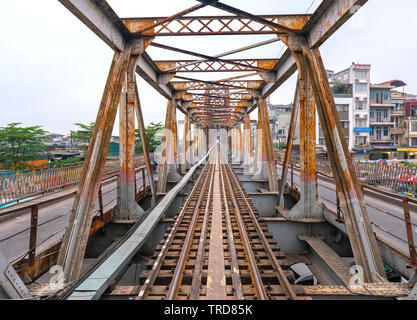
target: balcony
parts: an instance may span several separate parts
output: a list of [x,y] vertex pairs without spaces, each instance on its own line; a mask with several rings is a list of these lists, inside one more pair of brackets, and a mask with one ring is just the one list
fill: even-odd
[[366,150],[371,148],[370,144],[355,144],[353,150]]
[[393,117],[400,117],[405,116],[405,110],[403,109],[400,109],[396,110],[391,110],[390,115]]
[[370,118],[370,124],[373,125],[394,125],[394,122],[389,118]]
[[405,127],[395,127],[390,129],[390,133],[394,135],[400,135],[405,133],[406,129]]

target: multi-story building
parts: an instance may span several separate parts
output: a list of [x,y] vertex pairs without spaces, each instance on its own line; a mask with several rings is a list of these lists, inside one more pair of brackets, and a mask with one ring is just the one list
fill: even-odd
[[[347,144],[351,153],[354,158],[365,158],[365,155],[370,152],[370,134],[371,130],[369,122],[369,113],[370,73],[371,65],[367,64],[357,64],[353,63],[350,67],[342,71],[335,73],[329,70],[327,71],[337,109],[345,135]],[[319,123],[318,117],[316,117],[317,125],[317,141],[318,145],[324,146],[324,139],[322,130]]]
[[408,141],[408,145],[413,147],[417,147],[417,97],[416,97],[412,95],[407,95],[405,100],[404,101],[404,106],[406,118],[405,122],[408,133],[407,139]]
[[274,105],[269,103],[268,105],[269,117],[272,134],[273,144],[276,149],[281,142],[286,143],[287,141],[289,127],[291,118],[292,104],[286,105]]
[[391,110],[396,106],[391,103],[391,90],[394,86],[387,84],[377,84],[371,85],[370,92],[370,101],[371,99],[370,107],[371,143],[371,147],[375,150],[381,149],[389,151],[390,150],[396,150],[394,145],[395,141],[391,133],[391,131],[394,126],[394,122],[391,116]]

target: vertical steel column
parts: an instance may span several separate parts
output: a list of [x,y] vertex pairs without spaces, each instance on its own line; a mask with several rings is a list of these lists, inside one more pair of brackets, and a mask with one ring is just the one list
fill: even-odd
[[242,125],[239,121],[238,126],[238,132],[239,150],[239,162],[240,164],[243,160],[243,142],[242,129]]
[[248,113],[245,113],[244,118],[244,122],[243,143],[243,167],[248,168],[250,163],[251,157],[251,132],[250,121],[250,117]]
[[364,196],[357,177],[351,158],[333,97],[319,49],[311,49],[307,38],[293,35],[284,40],[293,52],[297,61],[306,67],[310,78],[321,125],[326,142],[327,151],[331,163],[333,174],[339,191],[341,208],[356,264],[363,268],[365,282],[378,282],[385,281],[385,273],[382,261],[365,205]]
[[259,102],[258,107],[261,114],[262,112],[262,123],[261,123],[263,134],[263,143],[264,143],[267,168],[268,172],[269,187],[271,192],[278,192],[278,184],[277,171],[272,141],[272,136],[269,119],[267,104],[265,98],[259,98]]
[[190,116],[189,112],[185,115],[184,122],[183,140],[182,149],[182,155],[183,155],[181,164],[180,165],[181,169],[181,173],[184,174],[186,173],[186,170],[190,168],[190,120]]
[[293,106],[291,116],[290,124],[287,141],[285,154],[282,168],[281,177],[281,183],[279,189],[280,198],[279,202],[279,206],[282,207],[284,206],[284,191],[287,179],[288,171],[292,149],[295,132],[297,121],[299,106],[299,85],[297,81],[297,83],[293,102]]
[[268,171],[266,157],[266,153],[264,139],[265,139],[263,129],[263,114],[259,105],[259,100],[258,103],[258,123],[257,128],[256,151],[256,170],[255,174],[252,178],[252,180],[262,180],[269,181]]
[[165,133],[163,138],[162,147],[162,151],[160,155],[158,177],[158,192],[166,192],[166,186],[168,179],[174,181],[181,178],[176,170],[176,164],[174,150],[174,130],[173,126],[176,109],[176,100],[169,100],[167,107],[166,113],[165,128]]
[[39,206],[34,204],[31,208],[31,215],[30,236],[29,247],[28,262],[28,266],[30,267],[34,267],[35,263],[36,251],[37,238],[38,222],[38,212]]
[[131,53],[131,45],[128,45],[126,49],[121,53],[115,53],[100,106],[92,135],[84,163],[78,188],[74,201],[68,227],[63,240],[60,253],[57,264],[62,266],[67,281],[73,281],[78,279],[81,269],[92,221],[99,188],[103,173],[111,136],[118,107]]
[[136,202],[136,188],[135,186],[136,178],[134,162],[135,140],[135,122],[136,96],[136,88],[135,69],[139,56],[132,56],[130,60],[127,72],[127,78],[124,92],[122,93],[119,110],[119,126],[120,148],[120,172],[119,170],[120,179],[119,212],[121,221],[134,221],[143,216],[145,212]]
[[[153,170],[150,158],[148,141],[146,136],[146,132],[144,122],[141,106],[139,94],[136,81],[135,82],[136,104],[135,103],[136,110],[136,114],[138,125],[145,161],[147,172],[148,179],[150,183],[151,190],[152,196],[151,204],[152,206],[156,205],[157,198],[156,197],[156,188],[154,179],[153,174]],[[144,183],[145,185],[145,180]]]
[[300,121],[300,199],[297,203],[286,216],[288,218],[307,222],[317,220],[322,220],[324,212],[317,200],[317,190],[316,179],[317,175],[316,168],[316,132],[315,105],[310,80],[305,66],[301,60],[296,58],[298,69],[298,89],[299,93]]
[[193,125],[193,143],[192,147],[193,155],[193,164],[195,161],[196,158],[197,160],[198,152],[198,138],[197,129],[197,125],[195,122]]
[[238,133],[237,124],[234,124],[234,125],[232,129],[232,164],[239,164],[239,148],[238,137]]

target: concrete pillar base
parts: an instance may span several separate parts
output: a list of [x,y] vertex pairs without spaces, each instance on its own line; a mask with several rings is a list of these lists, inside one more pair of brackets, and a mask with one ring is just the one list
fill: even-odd
[[267,180],[269,179],[268,175],[267,164],[266,162],[260,162],[262,163],[258,163],[257,169],[255,172],[253,178],[252,176],[252,180]]
[[118,185],[118,198],[119,216],[119,220],[127,221],[140,219],[145,213],[145,210],[136,203],[135,194],[135,183],[130,182],[126,183],[121,183],[119,178],[117,179]]
[[180,174],[178,173],[176,164],[169,164],[168,167],[167,181],[174,182],[179,182],[182,178]]

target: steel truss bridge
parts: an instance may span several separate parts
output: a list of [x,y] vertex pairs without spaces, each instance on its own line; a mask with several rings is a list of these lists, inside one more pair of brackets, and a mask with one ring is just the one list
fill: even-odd
[[[416,268],[414,242],[410,243],[410,256],[401,255],[388,243],[381,243],[374,234],[368,214],[363,190],[358,180],[346,142],[321,55],[319,47],[365,4],[367,0],[323,0],[313,14],[255,15],[217,0],[198,0],[196,5],[167,17],[120,18],[105,0],[58,0],[115,52],[97,115],[95,126],[70,213],[68,224],[54,263],[61,267],[65,288],[50,295],[60,299],[264,299],[365,298],[415,298]],[[266,99],[297,71],[298,75],[286,152],[278,169],[275,159]],[[166,99],[165,133],[159,158],[156,183],[149,154],[136,75],[141,77]],[[121,153],[117,186],[117,204],[106,222],[98,225],[95,212],[108,150],[117,112],[119,116]],[[162,44],[163,37],[221,36],[253,35],[269,35],[270,39],[214,55],[207,55],[201,46],[192,51]],[[318,200],[315,136],[316,110],[323,130],[340,211],[336,214]],[[135,124],[139,129],[144,148],[144,158],[148,187],[138,200],[133,152]],[[300,141],[299,186],[296,190],[287,184],[291,152],[297,119],[300,125]],[[242,52],[281,41],[287,48],[278,58],[228,58]],[[192,56],[192,60],[154,60],[146,51],[151,47]],[[318,284],[302,285],[292,267],[300,263],[308,266]],[[384,267],[384,263],[402,274],[405,283],[389,282]],[[1,282],[9,285],[9,296],[29,295],[17,280],[11,284],[6,280]],[[178,145],[177,109],[185,115],[183,143]],[[224,16],[198,16],[198,10],[210,6],[224,11]],[[251,112],[258,112],[256,140],[251,133]],[[108,235],[93,233],[105,224]],[[354,261],[353,268],[345,261],[346,256]],[[92,258],[95,262],[86,269],[86,261]],[[224,78],[225,73],[236,72],[236,76]]]

